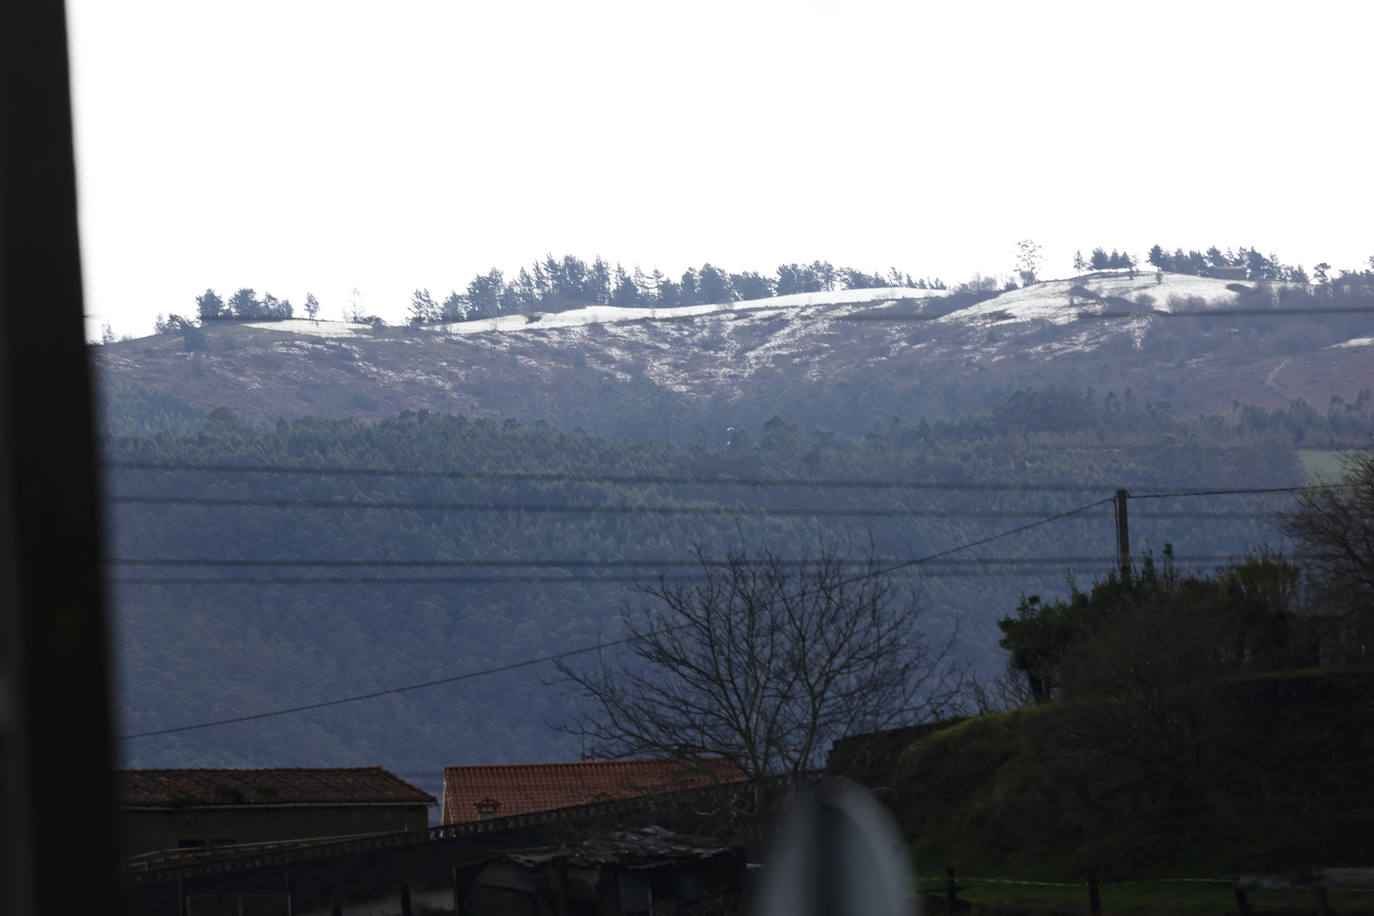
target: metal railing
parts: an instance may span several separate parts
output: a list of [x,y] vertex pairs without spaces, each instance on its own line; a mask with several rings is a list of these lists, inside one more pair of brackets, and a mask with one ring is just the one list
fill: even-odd
[[148,854],[125,859],[122,870],[126,884],[149,884],[175,878],[281,865],[339,855],[410,846],[566,824],[609,819],[627,815],[639,815],[670,806],[724,801],[749,787],[745,781],[715,785],[468,822],[433,826],[424,829],[383,834],[364,835],[353,839],[315,841],[295,840],[167,852],[171,855]]

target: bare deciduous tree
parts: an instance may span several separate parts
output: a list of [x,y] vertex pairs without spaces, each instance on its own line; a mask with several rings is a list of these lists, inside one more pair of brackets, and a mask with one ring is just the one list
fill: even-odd
[[1297,509],[1283,520],[1282,528],[1297,544],[1297,557],[1309,570],[1318,588],[1323,609],[1340,614],[1346,621],[1352,646],[1361,654],[1374,635],[1374,451],[1346,457],[1343,485],[1299,491]]
[[752,782],[754,811],[764,814],[770,807],[769,783],[777,777],[798,784],[821,766],[832,741],[840,737],[938,717],[955,700],[962,678],[950,658],[954,632],[932,641],[923,630],[919,594],[884,574],[870,548],[856,564],[824,544],[813,557],[792,564],[765,550],[754,555],[740,549],[716,560],[695,549],[702,576],[686,584],[662,579],[641,589],[650,601],[625,615],[626,640],[614,654],[606,653],[589,671],[559,665],[584,702],[571,731],[583,737],[588,755],[609,758],[720,756],[731,762]]

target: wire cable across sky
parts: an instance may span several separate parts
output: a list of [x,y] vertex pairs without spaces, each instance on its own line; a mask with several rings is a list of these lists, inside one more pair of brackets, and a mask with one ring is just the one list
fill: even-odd
[[[412,684],[306,704],[198,723],[123,735],[115,740],[125,741],[186,732],[300,713],[420,690],[562,660],[631,642],[631,636],[525,660]],[[1108,497],[1010,529],[917,558],[871,570],[846,581],[853,583],[868,577],[894,573],[1061,520],[1111,502],[1112,498]]]

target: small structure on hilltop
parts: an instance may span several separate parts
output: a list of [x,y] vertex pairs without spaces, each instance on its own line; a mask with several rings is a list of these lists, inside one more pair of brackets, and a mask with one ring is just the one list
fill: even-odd
[[155,853],[194,853],[234,846],[331,838],[424,829],[428,822],[428,807],[437,803],[434,797],[380,767],[359,768],[173,769],[124,770],[117,774],[122,856],[126,858]]
[[581,762],[476,766],[449,766],[444,769],[443,824],[453,824],[559,810],[604,802],[633,799],[743,782],[744,776],[730,761],[717,757],[662,760],[586,761]]

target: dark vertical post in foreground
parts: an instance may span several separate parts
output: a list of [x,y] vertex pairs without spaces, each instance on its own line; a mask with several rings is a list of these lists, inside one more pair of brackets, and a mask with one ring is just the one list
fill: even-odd
[[1090,913],[1094,916],[1100,916],[1101,909],[1099,889],[1096,872],[1095,870],[1089,870],[1087,878],[1087,883],[1089,894],[1089,899]]
[[955,875],[955,871],[953,866],[946,866],[946,870],[945,884],[946,904],[951,911],[955,911],[963,908],[963,903],[958,896],[958,884]]
[[103,610],[100,576],[98,504],[92,429],[91,380],[87,364],[78,245],[65,15],[63,0],[8,0],[0,5],[0,912],[22,916],[67,913],[73,906],[102,916],[119,912]]
[[1115,496],[1118,558],[1119,566],[1123,580],[1129,579],[1131,573],[1130,541],[1127,509],[1129,498],[1128,490],[1118,489]]

